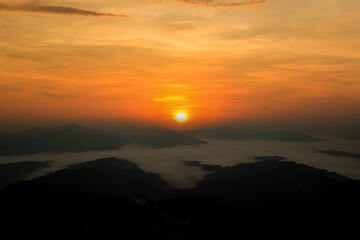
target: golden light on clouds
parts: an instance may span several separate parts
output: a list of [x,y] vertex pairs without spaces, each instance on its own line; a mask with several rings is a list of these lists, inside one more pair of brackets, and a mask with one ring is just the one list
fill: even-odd
[[[237,3],[231,0],[217,1],[180,1],[176,0],[156,1],[114,0],[68,1],[52,0],[46,1],[0,0],[0,115],[3,122],[11,122],[15,119],[38,120],[57,119],[62,121],[73,120],[108,120],[132,122],[136,121],[166,125],[174,124],[174,113],[182,111],[192,117],[187,126],[223,121],[265,121],[273,119],[309,118],[326,119],[354,118],[359,117],[360,94],[360,32],[359,21],[360,2],[333,0],[305,1],[271,0],[248,7],[221,7],[221,4]],[[264,1],[241,1],[247,3]],[[129,18],[113,17],[125,15]]]

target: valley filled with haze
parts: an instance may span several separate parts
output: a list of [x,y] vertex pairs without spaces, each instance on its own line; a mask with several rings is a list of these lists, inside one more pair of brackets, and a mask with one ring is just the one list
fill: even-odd
[[[106,157],[113,157],[124,158],[139,165],[139,167],[148,172],[152,172],[160,175],[167,181],[177,187],[183,187],[187,188],[192,186],[202,179],[206,172],[200,169],[191,168],[185,165],[183,161],[199,161],[205,164],[218,164],[222,166],[232,166],[240,163],[257,162],[256,156],[280,156],[288,160],[341,174],[354,179],[360,179],[360,156],[335,156],[330,154],[322,153],[321,150],[329,150],[334,149],[338,151],[343,151],[351,153],[359,153],[359,141],[336,137],[327,137],[324,141],[306,142],[291,142],[268,140],[244,140],[240,141],[230,140],[202,139],[208,143],[188,146],[184,145],[180,145],[164,148],[154,147],[138,144],[133,144],[122,146],[114,150],[74,152],[46,152],[35,154],[12,156],[0,156],[0,163],[13,163],[27,161],[33,161],[48,162],[46,167],[37,171],[31,172],[27,179],[40,176],[51,172],[65,168],[69,165],[88,161]],[[153,139],[156,141],[156,134]]]

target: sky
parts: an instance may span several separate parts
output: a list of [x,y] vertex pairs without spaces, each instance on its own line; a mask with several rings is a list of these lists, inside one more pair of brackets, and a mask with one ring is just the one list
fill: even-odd
[[[192,128],[219,124],[235,125],[254,123],[282,126],[287,124],[331,127],[338,126],[357,127],[360,119],[360,1],[324,0],[160,0],[0,0],[0,132],[35,124],[55,124],[71,122],[86,123],[114,123],[158,125],[179,128]],[[177,112],[185,112],[189,118],[180,124],[173,119]]]

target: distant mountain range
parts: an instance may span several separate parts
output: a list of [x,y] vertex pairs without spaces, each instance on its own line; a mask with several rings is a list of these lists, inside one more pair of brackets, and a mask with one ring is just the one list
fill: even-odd
[[222,127],[224,128],[204,129],[199,129],[183,131],[185,133],[194,136],[204,138],[230,140],[240,140],[238,141],[247,140],[270,140],[290,142],[303,142],[322,141],[322,139],[305,134],[300,132],[294,131],[281,131],[259,130],[253,130],[236,128],[228,127]]
[[124,144],[123,140],[117,137],[95,130],[79,126],[75,124],[69,124],[63,126],[51,128],[36,127],[22,132],[5,137],[0,143],[0,155],[15,155],[30,154],[42,152],[54,152],[75,151],[104,150],[115,149]]
[[38,127],[8,136],[2,136],[0,139],[0,156],[31,154],[42,152],[76,152],[85,151],[108,150],[118,149],[121,146],[129,144],[141,144],[157,148],[168,147],[179,145],[189,145],[206,144],[206,142],[194,137],[163,128],[158,127],[154,127],[117,131],[103,131],[87,128],[74,124],[70,124],[62,126],[51,128]]
[[356,140],[360,141],[360,130],[358,129],[359,130],[355,130],[349,133],[344,134],[344,137],[352,140]]
[[286,160],[287,158],[280,156],[275,155],[273,156],[255,156],[254,159],[258,161],[268,161],[275,160],[279,161]]
[[160,148],[171,147],[181,145],[191,145],[206,144],[207,142],[198,138],[240,140],[248,140],[252,139],[284,141],[291,142],[300,142],[321,141],[321,139],[298,132],[294,131],[281,131],[247,130],[227,127],[211,129],[202,129],[182,131],[176,131],[169,129],[155,126],[136,129],[127,129],[107,131],[87,128],[74,124],[70,124],[62,126],[50,128],[38,127],[34,128],[8,136],[1,136],[0,141],[0,156],[31,154],[42,152],[74,152],[104,150],[113,150],[125,145],[132,144],[140,144],[156,148]]
[[360,154],[356,154],[348,152],[335,150],[317,150],[318,152],[330,155],[337,157],[345,157],[356,158],[360,158]]
[[113,131],[112,133],[119,137],[126,139],[126,142],[130,144],[140,144],[153,147],[158,148],[170,147],[180,145],[190,145],[207,144],[207,142],[186,134],[169,129],[155,126],[150,126],[152,127],[147,127],[136,129]]

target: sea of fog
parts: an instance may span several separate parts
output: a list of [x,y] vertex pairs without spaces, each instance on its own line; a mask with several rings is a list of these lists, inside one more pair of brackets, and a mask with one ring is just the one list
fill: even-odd
[[219,164],[223,166],[232,166],[239,163],[255,162],[254,156],[272,156],[276,155],[284,157],[291,161],[326,170],[337,173],[355,179],[360,179],[360,158],[338,157],[318,152],[317,150],[332,150],[344,151],[359,154],[360,145],[360,141],[355,141],[333,137],[319,142],[295,143],[286,142],[254,140],[250,141],[237,141],[205,139],[209,144],[194,146],[179,146],[168,148],[152,148],[139,145],[130,145],[122,147],[116,150],[102,151],[92,151],[75,153],[71,152],[57,153],[44,153],[28,155],[0,157],[0,163],[8,163],[28,161],[49,161],[50,167],[35,172],[28,177],[29,179],[62,169],[71,164],[93,160],[101,158],[113,156],[126,159],[135,163],[141,168],[146,171],[158,174],[165,180],[174,186],[184,188],[191,187],[204,177],[208,173],[199,168],[186,166],[182,161],[200,161],[205,164]]

